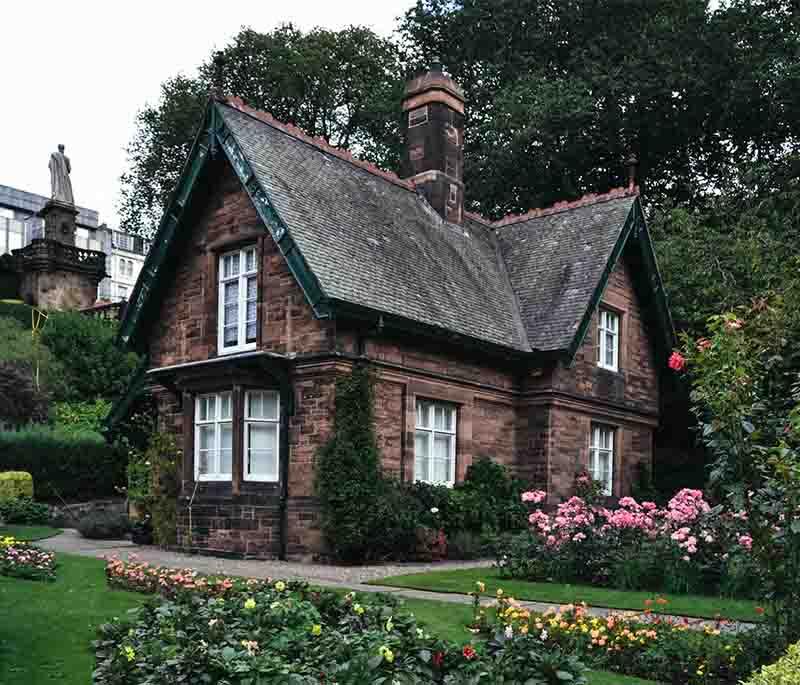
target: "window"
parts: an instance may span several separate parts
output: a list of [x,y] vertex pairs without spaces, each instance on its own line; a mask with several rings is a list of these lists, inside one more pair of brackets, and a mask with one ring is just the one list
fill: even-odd
[[132,260],[127,260],[127,275],[132,278],[133,272],[133,264]]
[[452,205],[457,205],[458,197],[458,186],[455,184],[449,184],[449,197],[448,202]]
[[458,177],[458,167],[457,160],[450,156],[446,156],[445,161],[445,174],[451,177]]
[[459,145],[459,137],[457,128],[451,124],[447,124],[446,128],[446,132],[448,140],[457,146]]
[[418,108],[414,109],[409,112],[409,128],[426,123],[427,123],[428,119],[428,110],[427,106],[423,106]]
[[219,273],[218,354],[255,349],[257,313],[257,270],[256,251],[254,246],[235,252],[220,256]]
[[603,492],[607,497],[612,495],[613,478],[614,444],[615,431],[611,426],[593,425],[591,434],[589,467],[592,478],[603,484]]
[[133,248],[133,236],[118,232],[115,232],[116,244],[118,248],[127,250],[132,252]]
[[455,481],[456,414],[456,409],[449,405],[421,400],[417,400],[416,407],[415,460],[415,480],[426,482],[452,485]]
[[118,297],[121,299],[127,299],[128,294],[128,290],[127,286],[122,285],[118,285]]
[[195,475],[198,480],[230,480],[232,471],[232,409],[231,392],[197,396],[195,403]]
[[605,309],[599,309],[599,316],[597,354],[597,362],[600,367],[614,371],[618,371],[619,355],[619,314]]
[[245,395],[244,446],[244,480],[277,482],[279,478],[279,396],[277,391],[248,391]]

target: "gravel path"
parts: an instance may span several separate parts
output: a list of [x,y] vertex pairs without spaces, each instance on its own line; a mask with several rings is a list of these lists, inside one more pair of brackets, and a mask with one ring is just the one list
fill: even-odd
[[[75,529],[67,529],[57,536],[37,542],[38,546],[57,552],[94,557],[106,557],[115,555],[125,560],[133,554],[140,560],[172,568],[191,568],[204,574],[215,574],[262,578],[303,579],[320,586],[349,589],[361,592],[393,594],[399,597],[465,604],[473,601],[468,595],[417,590],[365,584],[386,577],[425,571],[470,568],[491,568],[492,562],[487,560],[477,561],[368,565],[355,567],[268,560],[242,560],[166,551],[154,546],[138,546],[126,540],[91,540],[82,538]],[[731,622],[720,627],[723,631],[737,632],[753,628],[753,623]],[[557,605],[521,600],[520,605],[533,611],[542,612]],[[589,606],[588,611],[591,615],[602,617],[611,613],[620,614],[620,610]],[[716,621],[687,618],[690,627],[701,629],[707,626],[716,627]],[[684,621],[684,616],[670,617]]]

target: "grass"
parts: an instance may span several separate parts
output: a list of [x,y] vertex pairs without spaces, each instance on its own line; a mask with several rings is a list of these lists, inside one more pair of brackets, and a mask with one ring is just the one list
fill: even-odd
[[[109,589],[106,585],[103,560],[70,555],[58,555],[58,579],[52,583],[13,579],[0,576],[0,605],[3,609],[3,617],[0,621],[0,682],[4,685],[44,685],[59,681],[62,685],[85,685],[90,682],[93,665],[91,646],[98,625],[141,605],[147,599],[146,595]],[[460,644],[474,638],[465,628],[471,617],[470,605],[429,600],[407,599],[405,607],[414,613],[430,633]],[[652,682],[604,672],[590,671],[589,685],[656,685]]]
[[10,536],[22,541],[36,541],[52,537],[62,532],[60,529],[44,526],[5,525],[7,526],[0,526],[0,537]]
[[[441,592],[464,594],[475,589],[476,580],[485,582],[487,594],[493,596],[498,588],[502,588],[506,594],[520,600],[538,601],[555,605],[584,602],[591,606],[615,608],[625,610],[643,610],[647,599],[654,599],[660,595],[650,592],[626,591],[577,585],[501,579],[496,569],[484,568],[475,568],[412,574],[390,577],[370,582],[375,585],[391,586]],[[752,601],[693,595],[661,595],[669,601],[663,608],[653,602],[653,611],[700,618],[714,618],[720,615],[727,619],[756,622],[762,619],[755,611],[757,603]]]
[[75,556],[59,555],[58,579],[51,583],[0,577],[0,682],[4,685],[50,685],[56,681],[64,685],[86,685],[91,682],[93,663],[91,641],[95,639],[97,626],[138,606],[146,599],[145,595],[107,589],[102,560]]

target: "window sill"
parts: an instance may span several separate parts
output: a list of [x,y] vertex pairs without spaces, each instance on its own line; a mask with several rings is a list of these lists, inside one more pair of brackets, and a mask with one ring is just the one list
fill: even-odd
[[257,350],[257,345],[255,342],[235,347],[224,348],[220,347],[220,350],[216,356],[221,357],[227,356],[238,353]]
[[267,477],[260,477],[249,475],[245,475],[242,482],[249,482],[269,484],[277,485],[279,483],[279,479],[277,477],[273,478]]
[[229,483],[232,482],[232,474],[223,475],[225,474],[215,475],[202,475],[196,474],[195,477],[196,482],[225,482]]

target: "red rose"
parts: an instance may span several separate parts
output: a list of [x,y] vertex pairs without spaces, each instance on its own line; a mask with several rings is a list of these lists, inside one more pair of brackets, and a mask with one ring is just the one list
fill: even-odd
[[435,652],[431,659],[433,665],[439,669],[442,665],[444,660],[444,656],[443,652]]
[[685,368],[686,364],[686,359],[678,352],[673,352],[669,359],[668,364],[669,368],[675,371],[681,372]]
[[463,656],[468,660],[473,660],[476,656],[476,652],[472,646],[466,644],[462,651]]

